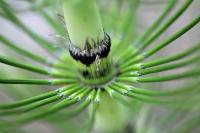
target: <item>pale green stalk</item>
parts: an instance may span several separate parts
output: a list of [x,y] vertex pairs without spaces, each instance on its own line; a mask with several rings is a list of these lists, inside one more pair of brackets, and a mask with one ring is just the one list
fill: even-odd
[[65,21],[69,35],[70,39],[72,43],[80,48],[84,48],[86,40],[88,39],[92,39],[97,43],[98,40],[102,40],[104,38],[104,34],[103,27],[101,21],[100,15],[95,0],[62,0],[62,4]]

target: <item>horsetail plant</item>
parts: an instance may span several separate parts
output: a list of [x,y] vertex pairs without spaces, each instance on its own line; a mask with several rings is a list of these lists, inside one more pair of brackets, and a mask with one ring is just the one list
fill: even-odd
[[[161,37],[188,9],[194,2],[194,0],[185,0],[181,2],[174,0],[163,2],[156,1],[155,4],[164,4],[166,7],[157,19],[146,29],[144,33],[138,35],[137,30],[137,12],[141,6],[146,4],[150,6],[153,2],[141,0],[124,0],[110,1],[110,6],[105,6],[106,1],[101,2],[93,0],[65,0],[55,1],[51,0],[21,1],[29,5],[26,9],[41,16],[45,21],[58,35],[54,35],[59,38],[56,42],[49,40],[34,31],[19,18],[18,12],[23,12],[14,5],[12,1],[0,0],[0,14],[1,20],[8,22],[24,33],[44,50],[48,53],[51,58],[45,58],[40,52],[27,50],[26,48],[11,39],[12,35],[9,36],[1,32],[0,37],[0,42],[3,48],[8,49],[15,53],[17,56],[12,58],[7,54],[0,53],[0,63],[5,64],[1,66],[0,75],[1,92],[14,100],[11,102],[0,102],[0,132],[14,132],[25,133],[31,131],[24,128],[27,125],[35,121],[42,120],[52,125],[57,130],[54,132],[102,132],[110,133],[119,132],[158,133],[162,132],[179,133],[198,132],[200,121],[199,113],[200,109],[199,107],[200,71],[199,67],[200,63],[200,43],[192,44],[187,44],[188,48],[184,50],[180,49],[177,53],[173,53],[166,56],[160,56],[158,53],[181,37],[192,29],[196,29],[200,21],[200,13],[177,31],[162,39]],[[18,74],[9,74],[9,69],[4,69],[5,65],[28,71],[33,73],[26,73],[22,71]],[[178,82],[167,90],[161,86],[156,86],[160,83],[172,84],[172,81],[177,81],[180,80],[185,81],[177,86]],[[180,68],[184,68],[182,72],[175,71]],[[51,13],[59,9],[57,15]],[[173,126],[177,121],[181,121],[177,126]],[[172,74],[163,72],[174,71]],[[65,47],[55,47],[61,44]],[[166,109],[163,114],[161,109]],[[18,56],[23,58],[18,60]],[[77,118],[76,122],[72,121]]]

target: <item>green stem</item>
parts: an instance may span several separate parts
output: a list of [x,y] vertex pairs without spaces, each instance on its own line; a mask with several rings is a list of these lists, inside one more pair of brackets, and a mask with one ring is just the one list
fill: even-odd
[[66,0],[62,0],[62,4],[65,21],[68,31],[71,42],[75,45],[82,49],[84,48],[86,40],[89,39],[93,39],[96,43],[100,40],[103,40],[104,36],[103,28],[102,25],[99,12],[96,3],[96,1],[92,0],[80,1]]
[[[68,32],[71,44],[70,47],[76,47],[72,49],[75,50],[79,49],[80,51],[73,56],[76,56],[80,54],[85,56],[83,56],[73,57],[76,62],[75,64],[77,65],[80,72],[80,79],[83,83],[87,84],[90,83],[94,85],[101,84],[103,84],[108,81],[112,79],[109,78],[103,78],[107,76],[109,77],[113,76],[113,71],[111,71],[111,66],[112,64],[108,54],[105,58],[98,53],[93,54],[91,51],[95,49],[97,50],[98,47],[102,47],[103,43],[105,43],[104,40],[106,36],[105,35],[102,24],[99,11],[95,0],[78,1],[70,0],[62,0],[62,5],[64,17]],[[83,62],[91,61],[89,64]],[[74,52],[70,51],[72,55],[72,53]],[[101,52],[103,51],[98,51]],[[90,56],[93,55],[92,57]]]

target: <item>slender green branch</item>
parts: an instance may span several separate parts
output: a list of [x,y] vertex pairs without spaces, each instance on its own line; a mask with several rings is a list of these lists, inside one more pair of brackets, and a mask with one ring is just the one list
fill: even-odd
[[180,53],[173,55],[165,57],[151,61],[145,63],[144,62],[142,66],[144,67],[142,68],[147,68],[159,65],[168,63],[174,61],[176,61],[183,58],[191,55],[194,54],[200,50],[200,44],[198,43],[197,45],[193,46],[193,47],[186,50]]
[[7,59],[7,58],[0,56],[0,61],[1,63],[16,67],[30,71],[42,74],[44,74],[48,75],[49,74],[48,70],[42,69],[44,68],[35,67],[35,66],[22,63],[21,63]]
[[112,91],[112,89],[120,94],[124,96],[129,96],[127,97],[133,98],[142,102],[149,103],[151,103],[156,104],[154,103],[158,104],[162,104],[165,103],[165,104],[169,103],[173,103],[174,100],[168,101],[170,100],[165,100],[157,99],[150,97],[136,94],[126,91],[123,90],[123,88],[120,88],[114,85],[108,87],[111,89]]
[[61,69],[69,69],[72,67],[68,67],[66,64],[65,62],[65,65],[62,61],[62,63],[59,61],[56,62],[50,61],[47,59],[43,58],[43,57],[28,51],[29,50],[26,50],[22,48],[17,46],[16,43],[12,42],[2,35],[0,35],[0,40],[2,43],[3,44],[6,46],[10,47],[12,49],[16,52],[25,57],[40,63],[46,65]]
[[111,89],[106,87],[105,89],[110,96],[111,97],[117,100],[123,104],[127,106],[130,106],[130,103],[123,97],[122,96],[122,95]]
[[44,106],[48,104],[52,103],[62,98],[58,95],[56,95],[48,98],[46,98],[45,99],[32,103],[31,103],[20,108],[19,108],[12,110],[1,111],[0,114],[0,116],[16,115],[30,111],[37,109],[42,106]]
[[35,113],[31,115],[27,115],[27,116],[22,118],[18,118],[15,122],[16,123],[26,124],[34,120],[40,119],[46,116],[56,112],[62,109],[70,106],[78,102],[78,101],[74,99],[70,100],[65,99],[63,100],[62,101],[47,109],[42,111],[42,112]]
[[[171,42],[178,38],[178,36],[181,36],[182,35],[189,30],[194,26],[199,23],[200,19],[200,16],[197,17],[197,18],[193,20],[193,21],[183,28],[178,32],[168,38],[164,41],[144,54],[143,55],[139,55],[133,58],[128,60],[128,61],[121,65],[121,68],[124,69],[126,67],[131,67],[131,66],[136,64],[133,64],[143,60],[153,54],[158,51],[162,48],[170,44],[170,42]],[[198,50],[199,50],[199,44],[196,45],[188,50],[184,52],[173,56],[168,57],[164,57],[167,59],[160,59],[164,61],[161,62],[167,62],[165,63],[172,61],[176,61],[174,60],[180,59],[189,55]],[[154,62],[153,60],[152,62]],[[159,60],[158,61],[159,63]]]
[[148,39],[156,29],[160,26],[167,16],[168,16],[175,6],[177,2],[176,0],[170,0],[168,3],[167,7],[165,9],[155,22],[146,30],[145,30],[144,34],[141,35],[143,36],[139,36],[141,37],[137,40],[137,44],[141,45],[139,44],[141,43]]
[[26,50],[20,47],[19,47],[15,44],[6,38],[2,35],[0,35],[0,40],[2,43],[3,44],[9,47],[15,51],[16,52],[24,56],[24,57],[28,57],[28,58],[41,63],[47,63],[47,60],[44,58],[38,55],[34,54],[33,53]]
[[161,28],[156,31],[158,32],[156,32],[149,38],[144,42],[141,45],[140,43],[140,48],[130,54],[126,58],[122,59],[125,61],[123,62],[130,61],[130,58],[132,58],[132,60],[134,60],[134,61],[131,62],[135,63],[133,62],[137,62],[137,59],[136,61],[133,59],[134,58],[139,58],[134,56],[138,55],[143,49],[144,49],[159,37],[166,29],[180,17],[192,3],[194,1],[192,0],[186,0],[185,2],[175,14],[164,24],[163,24]]
[[6,19],[10,20],[10,22],[11,22],[19,28],[26,33],[36,42],[46,50],[47,50],[52,53],[53,52],[54,54],[55,50],[54,44],[53,44],[50,42],[44,39],[37,34],[32,31],[20,21],[14,13],[10,10],[11,8],[8,4],[2,1],[1,2],[1,8],[3,9],[5,16]]
[[11,103],[4,104],[0,104],[0,109],[11,109],[16,108],[29,104],[42,100],[47,98],[55,96],[57,93],[57,91],[49,91],[51,92],[47,92],[43,94],[42,94],[29,98],[15,102]]
[[142,44],[141,45],[141,49],[143,49],[147,47],[149,45],[154,41],[159,38],[160,35],[172,24],[186,11],[188,7],[192,4],[193,0],[186,0],[183,4],[174,15],[169,18],[171,19],[169,19],[164,23],[166,24],[161,25],[163,26],[156,31],[158,32],[156,32]]
[[45,69],[31,65],[22,63],[15,61],[10,60],[4,57],[0,56],[0,62],[11,66],[19,68],[33,72],[45,75],[48,75],[52,77],[67,78],[75,78],[74,73],[66,71],[64,71],[64,74],[62,70],[53,69],[49,68],[50,69]]
[[56,85],[69,84],[74,83],[77,81],[73,79],[49,79],[51,80],[45,79],[0,79],[0,84],[20,84],[35,85]]
[[120,40],[116,45],[118,46],[114,47],[113,48],[113,53],[116,54],[118,54],[122,51],[119,49],[125,49],[127,48],[127,44],[128,44],[132,41],[133,37],[132,37],[134,30],[133,30],[135,27],[133,25],[134,20],[135,22],[136,12],[140,4],[140,0],[135,0],[133,1],[129,1],[129,5],[124,17],[122,20],[122,24],[117,27],[119,27],[119,31],[117,31],[118,35],[119,33],[123,33],[119,36],[122,36]]
[[[25,111],[29,111],[37,107],[41,106],[50,100],[50,102],[52,98],[55,99],[59,97],[62,98],[72,94],[72,93],[76,92],[79,88],[80,87],[76,85],[72,85],[70,86],[66,86],[62,88],[58,89],[54,91],[52,91],[36,96],[19,101],[12,103],[4,104],[0,104],[0,110],[10,109],[14,109],[16,110],[12,110],[4,111],[4,114],[8,112],[9,115],[9,113],[13,113],[16,114],[13,112],[17,111],[19,111],[15,113],[19,113]],[[35,107],[33,108],[32,109],[32,104]],[[3,114],[1,111],[0,114]]]
[[131,66],[131,67],[135,65],[137,65],[137,63],[145,59],[145,55],[139,55],[141,54],[138,55],[133,58],[131,58],[127,61],[120,65],[121,68],[124,69]]
[[160,82],[167,81],[176,80],[184,78],[195,77],[200,76],[200,71],[196,70],[194,70],[190,71],[192,70],[188,71],[182,73],[170,75],[155,77],[141,77],[137,79],[136,80],[141,83],[156,82]]
[[94,89],[93,91],[89,93],[87,98],[85,99],[87,100],[83,100],[81,104],[80,102],[80,105],[76,108],[72,110],[66,112],[61,116],[65,115],[67,117],[64,117],[54,118],[53,121],[65,121],[72,117],[76,116],[89,106],[89,105],[94,98],[95,96],[96,91]]
[[133,98],[142,102],[148,103],[159,104],[164,105],[169,104],[173,104],[178,100],[180,99],[175,98],[177,99],[158,99],[146,96],[136,94],[132,93],[128,93],[127,96]]
[[30,84],[34,85],[32,84],[39,85],[50,85],[51,83],[51,81],[50,80],[42,79],[37,79],[39,80],[33,79],[28,79],[30,80],[26,79],[0,79],[0,83],[3,84]]
[[[82,94],[83,92],[88,91],[84,88],[79,88],[79,90],[77,90],[77,91],[72,93],[72,94],[68,96],[68,99],[73,99],[78,95]],[[77,100],[78,100],[78,99],[77,98]]]
[[156,73],[164,71],[169,70],[176,68],[183,67],[189,65],[191,65],[198,62],[199,57],[198,55],[196,56],[191,58],[183,61],[181,62],[170,64],[169,65],[155,66],[151,68],[150,66],[150,68],[146,67],[144,67],[144,64],[138,65],[141,67],[135,67],[133,66],[122,70],[122,72],[121,76],[140,76],[149,74]]
[[91,102],[91,100],[85,100],[80,104],[82,105],[80,105],[75,109],[69,112],[67,112],[64,114],[70,116],[68,117],[73,117],[80,113],[81,112],[88,107]]
[[[58,92],[56,90],[57,94],[58,95],[56,95],[46,98],[43,99],[35,102],[34,103],[30,103],[27,105],[23,106],[23,107],[12,110],[8,110],[1,112],[0,113],[1,116],[10,115],[14,115],[27,112],[38,108],[45,105],[49,104],[63,98],[64,97],[68,96],[68,97],[73,95],[77,95],[81,93],[79,93],[80,89],[81,88],[73,88],[73,86],[69,87],[64,88]],[[64,90],[65,94],[65,95],[60,94],[60,92],[63,92]],[[70,98],[71,99],[74,97]],[[83,92],[82,90],[81,92]]]
[[[57,121],[62,122],[62,121],[66,122],[67,121],[71,119],[69,118],[75,117],[79,116],[77,115],[79,114],[83,111],[90,105],[91,101],[89,100],[84,100],[83,102],[78,105],[75,109],[69,111],[65,111],[64,115],[63,113],[62,116],[57,118],[53,118],[52,122],[53,120],[53,122]],[[47,120],[49,119],[48,117]],[[66,117],[63,117],[64,116]]]
[[116,82],[112,83],[121,88],[127,88],[124,90],[128,91],[138,94],[146,95],[148,96],[152,96],[156,97],[156,96],[160,97],[161,96],[176,96],[182,94],[186,94],[198,88],[195,87],[199,85],[199,83],[194,84],[185,86],[184,87],[176,88],[169,90],[166,91],[162,90],[155,90],[145,89],[134,87],[127,85],[126,86],[120,83]]
[[[172,93],[170,92],[166,92],[158,93],[152,92],[154,93],[150,92],[144,92],[140,90],[140,94],[141,92],[146,94],[148,95],[141,95],[137,92],[138,93],[133,93],[129,88],[128,86],[128,88],[122,85],[123,86],[119,85],[121,86],[114,84],[116,85],[110,85],[109,87],[111,92],[113,89],[116,93],[117,92],[122,95],[127,96],[131,98],[133,98],[142,102],[157,104],[161,104],[168,105],[166,104],[172,105],[176,104],[180,105],[182,102],[182,97],[178,98],[180,97],[171,98],[167,99],[161,99],[158,97],[159,98],[152,97],[152,93],[154,96],[163,95],[170,95],[167,93]],[[177,92],[174,93],[181,93],[177,91]]]
[[[32,115],[28,115],[24,118],[20,119],[20,118],[16,120],[17,124],[18,122],[22,124],[27,124],[27,123],[37,119],[40,119],[46,116],[56,112],[60,110],[68,107],[80,101],[76,99],[70,99],[72,100],[66,99],[64,99],[55,105],[49,108],[42,111],[43,112],[33,113]],[[82,95],[83,96],[79,98],[81,99],[87,96],[86,100],[90,101],[93,96],[94,93],[90,91],[91,92],[88,96],[88,94]]]
[[191,65],[197,62],[200,57],[199,56],[195,56],[197,57],[194,57],[190,59],[177,63],[167,65],[159,66],[147,69],[140,70],[138,71],[139,75],[145,75],[149,74],[156,73],[168,70],[172,70],[171,69],[183,67],[187,65]]
[[63,88],[58,92],[60,92],[59,95],[63,97],[66,97],[68,99],[73,99],[69,97],[71,96],[71,95],[75,93],[77,93],[77,91],[81,89],[81,90],[85,89],[83,87],[76,84],[73,84],[73,85],[67,88]]
[[89,122],[87,126],[88,126],[87,129],[88,132],[91,132],[95,121],[96,112],[99,106],[99,103],[97,102],[93,102],[92,107],[91,118],[90,116]]
[[177,32],[173,35],[169,37],[165,40],[159,44],[155,47],[146,52],[146,56],[148,57],[154,54],[160,50],[164,47],[165,47],[178,38],[187,32],[196,25],[200,22],[200,16],[197,17],[187,25],[179,31]]
[[[132,57],[133,52],[136,56],[137,54],[137,50],[133,45],[129,45],[123,44],[121,45],[126,45],[126,48],[123,49],[123,51],[119,50],[120,52],[117,54],[113,53],[113,51],[112,49],[111,54],[113,57],[115,62],[120,63],[118,64],[123,64],[123,63],[128,61],[131,59],[127,57],[131,56],[130,55],[130,52]],[[115,49],[115,47],[119,46],[118,45],[113,43],[114,47],[113,45],[113,49]]]

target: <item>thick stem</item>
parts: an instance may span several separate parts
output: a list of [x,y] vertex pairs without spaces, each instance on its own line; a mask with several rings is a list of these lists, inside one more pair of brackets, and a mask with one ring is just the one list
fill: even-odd
[[74,60],[76,60],[80,73],[82,82],[87,84],[100,85],[105,83],[109,81],[112,77],[113,71],[111,73],[111,62],[109,58],[109,54],[111,45],[111,40],[108,34],[104,33],[102,24],[99,11],[95,0],[83,0],[85,1],[77,0],[62,0],[62,5],[64,16],[65,21],[67,28],[70,40],[71,43],[69,47],[69,51]]
[[62,0],[62,4],[65,21],[69,35],[71,42],[78,47],[82,49],[84,48],[86,40],[88,39],[92,39],[93,40],[97,43],[97,41],[102,40],[103,40],[104,36],[104,34],[100,16],[95,0]]

